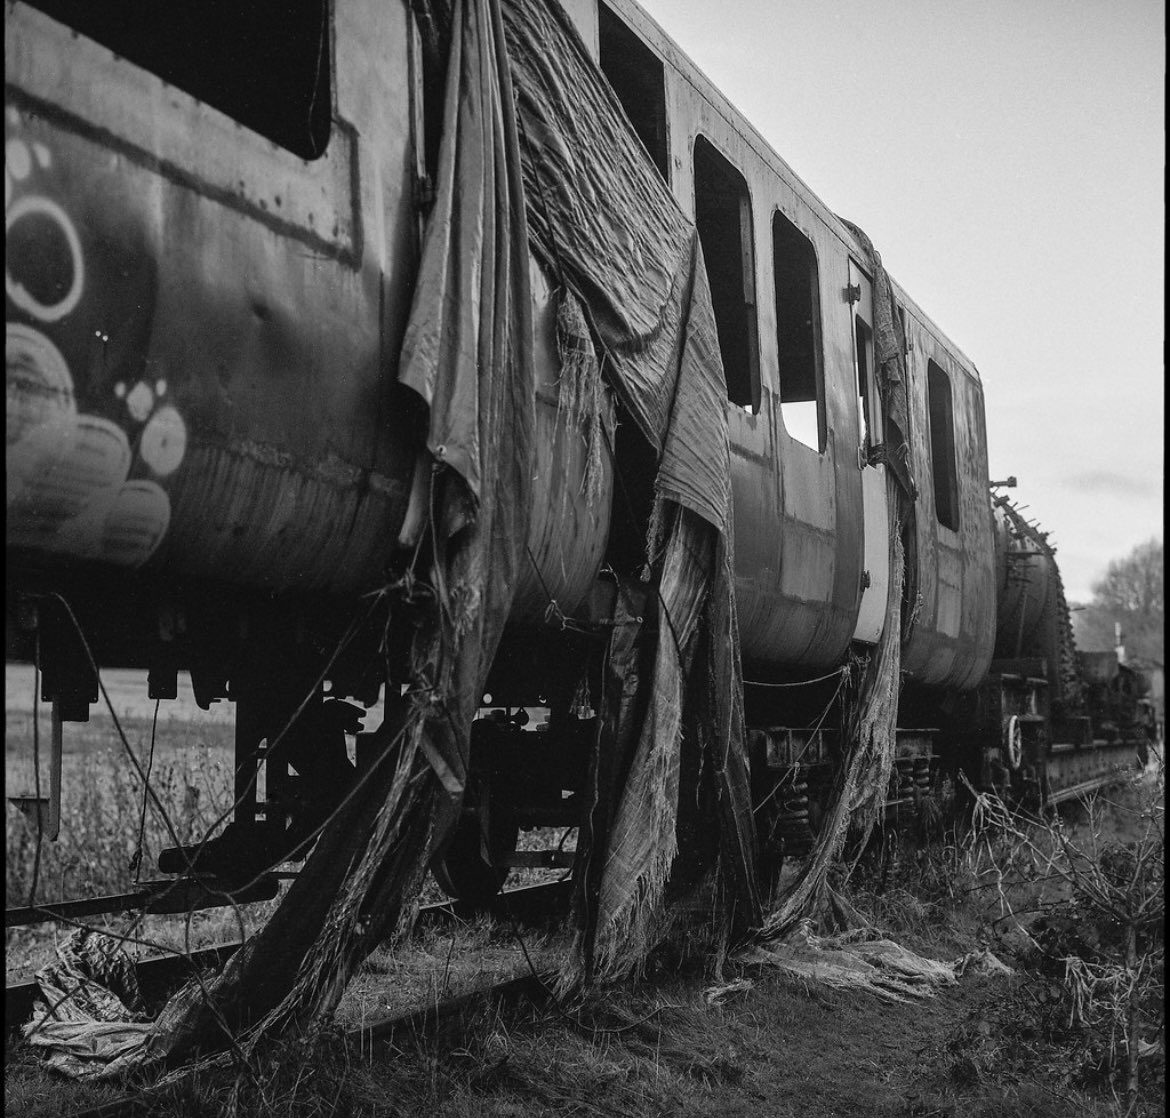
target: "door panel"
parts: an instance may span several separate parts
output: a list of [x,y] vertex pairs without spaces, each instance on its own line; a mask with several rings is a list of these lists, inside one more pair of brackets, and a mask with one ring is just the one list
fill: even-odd
[[863,501],[863,542],[864,568],[860,606],[853,636],[858,641],[875,644],[881,636],[885,618],[889,572],[888,543],[889,529],[884,464],[867,465],[869,449],[882,441],[883,424],[873,350],[873,299],[871,282],[854,262],[849,260],[850,297],[852,301],[855,387],[858,401],[857,466],[861,474]]

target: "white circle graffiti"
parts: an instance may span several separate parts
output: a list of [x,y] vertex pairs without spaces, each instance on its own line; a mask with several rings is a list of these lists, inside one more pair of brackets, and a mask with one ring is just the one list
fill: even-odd
[[6,211],[6,235],[10,236],[14,226],[22,219],[39,214],[48,218],[60,228],[67,242],[72,257],[73,283],[64,298],[53,304],[43,304],[22,285],[13,278],[6,265],[6,293],[18,307],[44,322],[56,321],[71,312],[80,300],[84,287],[84,265],[80,240],[71,220],[59,204],[41,196],[32,195],[21,198]]

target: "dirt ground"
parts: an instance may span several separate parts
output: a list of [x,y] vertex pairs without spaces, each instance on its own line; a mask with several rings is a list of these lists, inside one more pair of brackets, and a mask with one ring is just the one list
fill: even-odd
[[[545,1115],[696,1116],[739,1115],[809,1118],[865,1116],[1005,1118],[1121,1115],[1104,1077],[1090,1069],[1065,1018],[1067,1007],[1059,983],[1029,972],[1007,977],[969,973],[931,998],[902,1005],[868,993],[838,990],[730,962],[721,978],[740,987],[719,1005],[708,1002],[711,975],[664,973],[582,1005],[479,1006],[443,1022],[434,1033],[359,1046],[341,1038],[340,1028],[353,1029],[410,1005],[432,1005],[448,995],[525,971],[526,964],[512,930],[480,924],[456,933],[429,932],[396,956],[376,954],[348,993],[336,1029],[276,1052],[240,1081],[237,1114],[319,1116],[404,1115],[534,1118]],[[50,1078],[26,1051],[9,1047],[6,1071],[6,1115],[61,1115],[112,1097],[117,1093]],[[227,1114],[234,1073],[216,1070],[192,1076],[153,1102],[151,1113],[189,1116]],[[537,970],[556,970],[566,946],[563,936],[533,934],[525,945]],[[1149,1060],[1141,1116],[1165,1114],[1160,1056]]]

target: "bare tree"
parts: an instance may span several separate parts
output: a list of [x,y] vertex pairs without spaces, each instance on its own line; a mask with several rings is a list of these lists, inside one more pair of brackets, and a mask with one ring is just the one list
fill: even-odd
[[1086,650],[1102,650],[1114,647],[1116,625],[1121,624],[1126,651],[1132,657],[1164,664],[1164,558],[1162,541],[1152,538],[1136,547],[1125,557],[1111,562],[1104,577],[1093,586],[1094,600],[1074,614],[1078,646]]

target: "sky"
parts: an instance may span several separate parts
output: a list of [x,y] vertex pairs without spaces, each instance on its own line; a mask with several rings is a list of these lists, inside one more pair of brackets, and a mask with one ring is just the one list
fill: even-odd
[[1013,496],[1052,537],[1069,600],[1086,602],[1110,562],[1151,537],[1163,538],[1165,14],[1161,0],[726,0],[641,0],[643,6],[831,209],[866,230],[894,278],[980,370],[986,400],[990,476],[1019,478]]

